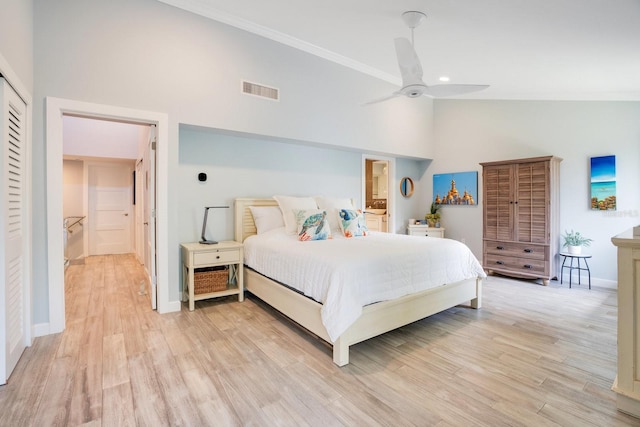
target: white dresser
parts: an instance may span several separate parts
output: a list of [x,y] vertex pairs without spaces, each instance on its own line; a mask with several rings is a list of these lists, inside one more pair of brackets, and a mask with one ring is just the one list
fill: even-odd
[[617,375],[612,388],[617,394],[617,406],[619,410],[640,418],[640,346],[636,343],[640,343],[640,300],[638,296],[640,292],[640,236],[634,236],[633,231],[629,230],[612,238],[613,245],[617,246],[618,272],[618,329],[617,333],[618,351]]
[[413,236],[424,236],[429,237],[444,238],[445,228],[440,227],[440,228],[429,227],[426,225],[409,225],[407,228],[407,234]]

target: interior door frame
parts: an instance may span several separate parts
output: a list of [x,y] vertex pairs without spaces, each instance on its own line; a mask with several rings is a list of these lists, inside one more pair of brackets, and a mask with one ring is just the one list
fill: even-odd
[[157,192],[157,169],[156,158],[157,134],[154,126],[150,126],[148,141],[144,156],[147,160],[146,166],[143,167],[144,175],[144,209],[145,225],[143,242],[144,248],[144,265],[148,280],[152,309],[157,310],[157,258],[156,251],[157,227],[156,214]]
[[[45,135],[46,139],[47,194],[61,194],[63,186],[62,178],[63,140],[63,116],[68,115],[126,122],[147,125],[156,125],[157,135],[157,185],[161,188],[168,188],[168,118],[167,114],[52,97],[45,97],[46,115]],[[46,328],[39,330],[39,335],[43,335],[61,332],[65,327],[64,272],[62,223],[63,223],[62,197],[47,197],[47,246],[49,293],[49,323]],[[172,304],[169,299],[168,273],[169,269],[168,230],[168,195],[165,191],[158,193],[156,202],[157,238],[158,312],[162,313],[180,310],[180,303]]]
[[141,264],[145,264],[144,231],[144,208],[145,204],[144,199],[144,172],[145,160],[144,157],[136,160],[134,167],[135,174],[134,187],[135,185],[134,196],[134,242],[135,252],[137,260]]

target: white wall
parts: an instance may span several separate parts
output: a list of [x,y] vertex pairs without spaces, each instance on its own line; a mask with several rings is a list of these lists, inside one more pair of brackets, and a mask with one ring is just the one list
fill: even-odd
[[63,116],[63,151],[64,155],[77,156],[86,156],[121,159],[137,159],[139,148],[141,132],[148,132],[148,126],[137,125],[133,124],[83,118],[71,116]]
[[[427,178],[427,171],[431,160],[397,159],[396,164],[395,181],[393,191],[397,191],[396,204],[397,210],[396,214],[395,233],[405,234],[409,218],[418,219],[424,219],[430,204],[431,183]],[[414,182],[414,192],[412,196],[407,198],[403,197],[400,193],[400,180],[404,177],[410,177]]]
[[[85,208],[85,202],[84,197],[85,193],[84,172],[84,162],[79,160],[64,160],[63,165],[63,217],[66,218],[72,216],[84,216]],[[83,221],[71,228],[71,232],[67,234],[67,249],[65,256],[70,259],[74,259],[82,256],[84,252],[83,245],[83,238],[86,221]],[[71,223],[76,221],[74,219]]]
[[83,171],[84,162],[80,160],[63,160],[63,217],[74,216],[82,216],[84,211],[84,193],[85,195]]
[[[158,190],[167,192],[170,205],[168,239],[171,253],[169,269],[170,300],[179,300],[179,198],[183,191],[179,184],[179,127],[180,123],[265,136],[264,141],[279,138],[377,153],[423,158],[431,157],[432,111],[433,103],[428,99],[412,100],[401,98],[366,107],[360,106],[363,102],[396,89],[392,85],[297,50],[152,0],[113,0],[55,1],[36,0],[35,5],[34,38],[35,78],[33,179],[34,236],[46,235],[46,196],[43,98],[47,96],[168,113],[169,119],[169,188]],[[43,245],[35,245],[33,254],[34,264],[44,266],[34,271],[35,323],[46,322],[48,313],[46,265],[47,253]],[[241,79],[279,87],[282,97],[279,103],[240,94]]]
[[[4,61],[11,67],[11,71],[17,75],[21,83],[31,95],[33,92],[33,8],[34,10],[33,0],[3,0],[0,9],[0,66]],[[8,72],[10,70],[4,70],[0,67],[0,74]]]
[[[374,95],[396,89],[389,84],[311,55],[243,31],[152,0],[75,1],[63,0],[54,2],[36,1],[35,27],[37,90],[41,94],[170,113],[173,122],[230,130],[254,134],[426,158],[430,156],[430,120],[425,120],[433,105],[427,97],[417,101],[401,98],[365,107],[360,105]],[[242,78],[280,88],[281,100],[276,102],[240,94]]]
[[[478,162],[552,155],[563,158],[560,169],[561,201],[560,230],[575,229],[596,240],[588,250],[593,256],[590,264],[592,277],[609,280],[617,280],[616,251],[610,240],[612,236],[640,223],[640,121],[640,102],[502,101],[438,100],[434,107],[435,137],[436,142],[434,160],[428,170],[427,179],[431,182],[433,174],[477,170],[480,178],[482,170]],[[616,155],[618,212],[606,213],[590,210],[589,169],[591,156]],[[443,207],[441,212],[448,236],[458,239],[464,238],[478,258],[482,255],[482,199],[480,195],[480,205],[476,207]],[[479,181],[479,195],[483,192]],[[432,187],[428,195],[432,198]]]

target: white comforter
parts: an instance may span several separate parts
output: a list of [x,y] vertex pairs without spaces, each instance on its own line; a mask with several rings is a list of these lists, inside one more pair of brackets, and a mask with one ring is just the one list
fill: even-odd
[[367,237],[348,238],[334,234],[334,239],[322,241],[298,241],[295,235],[287,235],[282,227],[265,233],[247,238],[244,243],[245,264],[264,275],[294,288],[322,304],[321,317],[330,338],[334,342],[361,314],[363,307],[368,304],[392,299],[445,284],[486,275],[478,261],[467,246],[455,240],[371,232]]

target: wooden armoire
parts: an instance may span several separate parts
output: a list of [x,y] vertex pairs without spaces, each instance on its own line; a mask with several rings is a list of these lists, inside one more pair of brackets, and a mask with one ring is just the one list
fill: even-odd
[[498,273],[514,277],[540,279],[546,286],[549,280],[557,277],[559,241],[559,165],[562,159],[552,156],[481,163],[483,170],[483,267],[490,273]]

